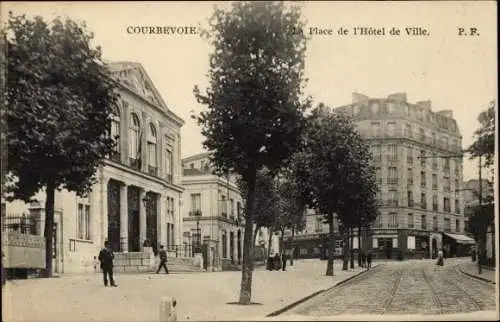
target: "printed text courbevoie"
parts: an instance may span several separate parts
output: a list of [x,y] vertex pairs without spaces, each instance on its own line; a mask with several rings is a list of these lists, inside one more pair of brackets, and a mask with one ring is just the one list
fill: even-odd
[[155,34],[176,35],[184,35],[197,34],[197,28],[193,26],[127,26],[126,30],[128,34]]

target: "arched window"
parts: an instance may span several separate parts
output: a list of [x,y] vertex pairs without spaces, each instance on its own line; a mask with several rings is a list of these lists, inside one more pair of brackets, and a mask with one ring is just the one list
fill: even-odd
[[131,120],[129,130],[129,157],[132,159],[136,160],[140,158],[140,121],[138,116],[134,113],[132,113],[131,116]]
[[113,109],[113,113],[111,117],[111,121],[110,134],[111,137],[116,143],[114,150],[115,154],[114,157],[115,157],[119,156],[120,150],[120,112],[117,106],[116,105]]
[[157,134],[155,126],[151,123],[149,128],[148,139],[147,137],[148,157],[149,165],[148,170],[150,174],[158,175],[157,174]]

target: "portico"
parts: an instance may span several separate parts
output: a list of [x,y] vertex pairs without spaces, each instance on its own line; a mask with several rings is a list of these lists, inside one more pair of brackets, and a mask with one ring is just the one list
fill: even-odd
[[106,175],[102,176],[100,182],[101,188],[99,192],[102,202],[102,210],[101,215],[102,219],[101,240],[110,242],[114,252],[135,252],[142,251],[144,243],[147,239],[153,245],[175,245],[179,235],[176,230],[181,228],[180,216],[174,215],[175,211],[174,200],[180,200],[181,191],[176,191],[175,187],[165,186],[163,182],[155,182],[150,179],[142,178],[138,174],[116,171],[112,168],[105,168]]

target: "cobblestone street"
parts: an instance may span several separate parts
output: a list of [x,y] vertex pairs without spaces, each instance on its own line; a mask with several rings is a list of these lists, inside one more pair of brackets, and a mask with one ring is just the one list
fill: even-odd
[[440,314],[464,313],[495,310],[496,305],[495,286],[481,281],[475,280],[458,272],[457,267],[461,260],[448,260],[443,267],[436,266],[433,261],[424,260],[395,263],[381,264],[370,273],[362,275],[343,285],[332,289],[288,311],[283,315],[330,316],[334,315],[367,314]]

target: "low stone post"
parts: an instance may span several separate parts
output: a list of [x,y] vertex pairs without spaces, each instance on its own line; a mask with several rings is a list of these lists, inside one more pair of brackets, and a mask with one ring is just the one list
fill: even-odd
[[169,297],[162,297],[160,303],[159,322],[176,322],[177,320],[176,303],[177,305],[175,298]]

